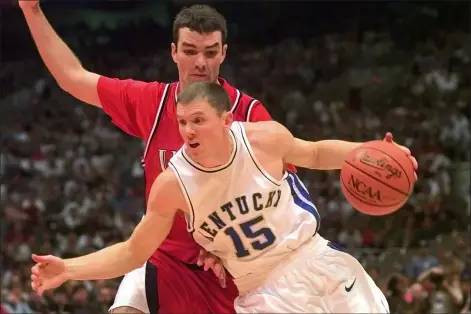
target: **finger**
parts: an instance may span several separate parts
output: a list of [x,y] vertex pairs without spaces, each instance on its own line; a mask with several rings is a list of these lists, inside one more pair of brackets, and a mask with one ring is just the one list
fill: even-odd
[[199,255],[197,261],[197,265],[199,266],[203,266],[207,255],[207,251],[206,251],[202,249],[201,249],[199,253]]
[[32,254],[32,258],[36,263],[40,263],[45,264],[52,262],[52,261],[54,257],[50,255],[40,256],[41,255]]
[[414,174],[415,181],[418,181],[418,177],[415,171]]
[[53,277],[42,281],[40,286],[39,289],[43,293],[47,290],[56,288],[57,287],[64,283],[64,281],[61,275],[57,275]]
[[224,278],[220,278],[219,281],[222,288],[226,288],[226,281],[225,276]]
[[384,139],[386,142],[392,143],[393,141],[393,137],[392,133],[388,132],[387,132]]
[[226,286],[226,274],[223,267],[220,263],[218,263],[213,267],[213,271],[215,274],[219,279],[219,280],[221,287],[225,288]]
[[411,156],[411,152],[410,149],[404,146],[399,146],[401,149],[406,155]]
[[41,287],[42,283],[37,281],[32,281],[31,284],[32,289],[37,292],[39,291],[37,290]]
[[34,265],[31,269],[32,274],[39,276],[40,276],[40,275],[42,271],[42,269],[41,264],[38,264]]
[[223,269],[222,267],[221,272],[219,279],[220,284],[222,288],[226,288],[226,274],[224,270],[224,267]]
[[217,263],[212,267],[212,269],[215,275],[219,278],[221,278],[221,265]]
[[206,258],[204,265],[204,270],[206,271],[211,268],[214,267],[214,266],[216,262],[215,258],[212,256],[208,256],[210,257]]
[[40,285],[36,282],[32,281],[31,284],[32,289],[35,291],[37,291],[38,285]]
[[418,163],[415,157],[411,156],[409,156],[410,159],[412,163],[413,167],[415,170],[418,169]]

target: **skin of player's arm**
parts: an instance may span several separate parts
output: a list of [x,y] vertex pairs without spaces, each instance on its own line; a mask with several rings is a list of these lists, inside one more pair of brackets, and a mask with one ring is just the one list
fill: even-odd
[[150,192],[146,214],[137,226],[128,240],[84,256],[64,260],[65,264],[65,272],[67,280],[94,280],[115,278],[123,275],[143,265],[158,248],[170,232],[178,206],[181,202],[179,198],[183,198],[178,182],[171,170],[167,170],[160,175],[154,182]]
[[314,142],[302,140],[294,137],[289,130],[278,122],[271,121],[267,122],[258,122],[257,124],[261,131],[265,133],[266,141],[273,151],[277,151],[282,155],[285,163],[304,168],[324,170],[330,170],[341,169],[348,153],[363,143],[350,142],[339,140],[325,140]]
[[100,107],[101,105],[97,90],[97,85],[100,75],[90,72],[83,68],[80,61],[62,39],[59,37],[50,24],[42,11],[38,3],[35,5],[21,6],[27,23],[34,41],[45,64],[61,88],[68,93],[86,103]]

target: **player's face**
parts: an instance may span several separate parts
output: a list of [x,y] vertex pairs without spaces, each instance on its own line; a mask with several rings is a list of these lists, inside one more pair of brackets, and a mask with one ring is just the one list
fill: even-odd
[[228,131],[233,120],[232,113],[226,112],[219,114],[205,99],[197,99],[189,104],[183,105],[177,104],[177,117],[179,126],[179,130],[182,137],[187,146],[189,152],[193,155],[201,157],[208,157],[217,152],[221,145],[227,139]]
[[222,35],[220,31],[201,34],[188,28],[181,28],[179,31],[179,38],[178,43],[171,43],[172,57],[178,68],[179,74],[179,79],[183,86],[182,87],[197,81],[209,81],[216,82],[219,75],[220,66],[225,58],[227,46],[222,44]]

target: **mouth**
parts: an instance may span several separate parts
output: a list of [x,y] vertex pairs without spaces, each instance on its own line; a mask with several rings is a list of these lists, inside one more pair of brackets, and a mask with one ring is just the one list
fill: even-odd
[[193,74],[191,75],[193,78],[200,79],[207,79],[208,77],[208,75],[204,74]]
[[197,143],[193,143],[188,145],[192,148],[196,148],[201,144]]

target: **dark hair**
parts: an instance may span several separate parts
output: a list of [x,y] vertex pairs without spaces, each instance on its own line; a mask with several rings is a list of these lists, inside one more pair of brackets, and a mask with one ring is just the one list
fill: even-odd
[[443,283],[445,279],[445,276],[442,274],[432,273],[429,275],[429,279],[434,285],[439,286],[441,286]]
[[177,15],[173,24],[173,40],[176,45],[179,39],[179,30],[186,27],[201,34],[210,33],[217,31],[221,31],[222,44],[226,44],[227,34],[227,27],[225,18],[215,9],[207,5],[195,5],[183,8]]
[[387,282],[387,290],[393,295],[397,295],[399,292],[398,286],[399,282],[399,279],[397,275],[392,275]]
[[203,99],[207,101],[210,105],[212,107],[220,114],[227,111],[230,111],[232,106],[229,96],[225,89],[216,83],[205,81],[207,82],[196,82],[191,84],[186,87],[178,94],[177,99],[177,104],[186,105],[197,99]]

